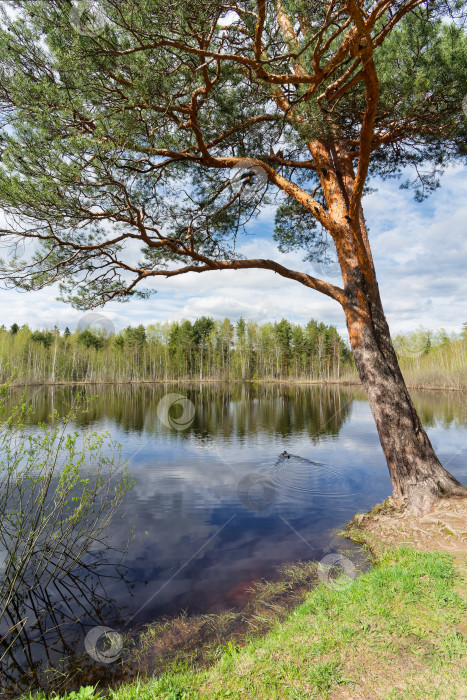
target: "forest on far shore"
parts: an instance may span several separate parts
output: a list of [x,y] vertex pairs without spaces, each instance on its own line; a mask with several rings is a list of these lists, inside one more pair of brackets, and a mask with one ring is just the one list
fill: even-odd
[[[81,382],[87,383],[190,380],[208,380],[323,381],[358,380],[350,349],[335,327],[312,319],[305,325],[295,324],[285,320],[262,324],[241,318],[234,324],[227,318],[220,322],[204,316],[193,322],[185,320],[128,327],[116,333],[97,324],[80,326],[72,333],[67,327],[63,333],[59,329],[33,330],[27,325],[13,324],[10,329],[0,326],[0,382],[17,378],[23,383],[39,384],[46,383]],[[444,388],[467,388],[467,322],[460,333],[448,335],[444,329],[434,332],[418,329],[406,335],[395,335],[394,342],[406,380],[412,385]]]
[[204,316],[193,322],[186,320],[128,327],[117,333],[110,333],[104,328],[96,326],[80,327],[72,334],[67,327],[63,333],[57,328],[50,330],[32,330],[26,325],[13,324],[8,331],[3,325],[0,329],[0,380],[4,382],[15,376],[30,383],[160,381],[200,379],[205,380],[272,380],[297,379],[320,381],[339,379],[354,366],[350,351],[334,326],[311,320],[304,326],[291,323],[285,319],[275,323],[258,324],[241,318],[234,324],[227,318],[220,322]]

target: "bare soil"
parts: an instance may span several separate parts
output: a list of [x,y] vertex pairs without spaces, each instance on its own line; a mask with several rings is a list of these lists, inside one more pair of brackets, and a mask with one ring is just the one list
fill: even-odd
[[376,506],[367,514],[358,514],[346,528],[346,534],[356,535],[357,530],[368,535],[365,539],[370,547],[377,550],[378,546],[393,545],[399,546],[405,545],[426,551],[438,551],[447,552],[454,555],[456,563],[465,564],[467,557],[467,498],[452,497],[439,500],[427,515],[408,515],[403,508],[389,499],[383,504]]

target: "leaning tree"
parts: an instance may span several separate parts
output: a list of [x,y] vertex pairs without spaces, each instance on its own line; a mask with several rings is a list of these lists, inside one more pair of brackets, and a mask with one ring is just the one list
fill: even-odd
[[[442,495],[467,495],[467,491],[442,467],[421,424],[402,377],[381,302],[362,205],[370,176],[390,176],[413,169],[412,185],[420,198],[435,188],[441,167],[465,155],[466,124],[461,101],[467,91],[465,2],[450,0],[121,0],[96,1],[36,0],[2,2],[0,108],[2,122],[0,200],[5,220],[1,234],[10,248],[0,269],[4,282],[29,291],[60,281],[63,298],[83,309],[149,292],[141,286],[153,278],[222,270],[267,269],[330,297],[343,307],[356,365],[372,410],[393,483],[394,493],[414,512],[426,511]],[[247,259],[237,252],[238,239],[264,204],[276,207],[275,238],[281,251],[301,250],[305,260],[327,260],[330,244],[337,257],[342,281],[340,286],[269,259]]]

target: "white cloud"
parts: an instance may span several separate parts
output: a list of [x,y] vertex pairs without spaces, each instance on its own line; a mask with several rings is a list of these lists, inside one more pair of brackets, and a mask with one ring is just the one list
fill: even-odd
[[[400,190],[397,181],[379,183],[377,192],[365,198],[364,205],[384,305],[393,332],[409,330],[420,325],[433,329],[443,326],[449,331],[456,331],[467,318],[464,301],[467,297],[467,239],[465,235],[467,216],[466,188],[467,174],[458,168],[448,171],[442,181],[442,187],[422,204],[415,203],[411,192]],[[262,322],[286,317],[297,322],[305,322],[312,317],[337,325],[342,333],[346,333],[343,313],[335,302],[309,289],[269,271],[259,270],[195,273],[175,278],[154,280],[152,286],[159,291],[150,301],[132,301],[127,304],[110,303],[104,310],[118,329],[126,325],[208,315],[218,318],[229,317],[234,321],[240,316]],[[0,311],[0,322],[6,325],[28,323],[34,327],[76,327],[83,313],[55,300],[56,289],[26,294],[10,290],[1,292],[3,302]],[[252,235],[240,241],[240,251],[248,257],[274,258],[289,267],[315,274],[311,266],[302,262],[299,254],[280,255],[271,239],[273,223],[269,209],[252,228]]]

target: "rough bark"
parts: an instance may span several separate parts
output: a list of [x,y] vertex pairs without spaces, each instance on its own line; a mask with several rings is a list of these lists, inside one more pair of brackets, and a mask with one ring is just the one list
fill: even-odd
[[[57,132],[64,141],[75,132],[70,153],[65,149],[60,158],[81,157],[91,147],[96,167],[95,202],[100,191],[111,204],[98,211],[89,205],[88,182],[74,182],[59,168],[52,201],[40,180],[39,190],[47,195],[30,202],[29,190],[15,187],[3,199],[14,220],[28,219],[37,203],[37,226],[0,230],[7,241],[43,241],[48,245],[34,263],[0,271],[1,278],[27,289],[38,289],[69,275],[72,280],[99,281],[99,298],[86,291],[79,304],[100,304],[133,294],[137,285],[153,278],[223,270],[267,269],[336,300],[344,308],[356,364],[373,413],[394,486],[394,495],[405,499],[410,509],[424,512],[442,494],[467,495],[467,490],[442,468],[416,413],[400,371],[381,303],[361,202],[373,154],[381,145],[414,144],[432,144],[442,132],[444,122],[434,130],[428,117],[401,111],[398,98],[391,109],[378,112],[380,86],[373,54],[396,24],[422,4],[422,0],[406,0],[396,3],[378,0],[367,10],[357,1],[325,2],[325,18],[320,12],[296,21],[300,13],[288,3],[257,0],[255,27],[251,25],[255,12],[240,11],[249,23],[218,44],[218,13],[211,24],[195,12],[193,29],[189,23],[173,36],[150,36],[137,24],[128,26],[128,48],[106,36],[92,40],[93,72],[98,54],[102,86],[108,83],[99,120],[80,114],[75,104],[83,90],[82,108],[86,113],[86,80],[70,102],[57,107]],[[267,259],[218,259],[218,246],[204,245],[220,213],[240,203],[232,193],[228,203],[206,204],[206,223],[197,228],[198,211],[181,232],[166,231],[163,214],[146,212],[139,196],[126,172],[150,173],[151,187],[159,186],[174,163],[212,169],[252,168],[265,174],[268,184],[294,200],[332,236],[341,268],[344,288]],[[45,75],[41,61],[36,65],[20,42],[12,53],[27,57],[19,70],[20,82],[2,80],[2,99],[13,129],[20,123],[19,133],[27,133],[38,112],[21,124],[29,106],[20,98]],[[258,99],[259,112],[247,116],[239,109],[225,121],[224,108],[208,113],[227,84],[221,73],[226,64],[260,94],[269,95],[279,110],[271,110],[269,97]],[[269,155],[257,144],[261,129],[280,118],[302,139],[313,139],[305,143],[311,158],[275,152],[271,141]],[[144,65],[160,69],[174,62],[173,81],[156,88],[151,99],[144,85]],[[96,224],[118,225],[113,236],[89,239],[62,226],[67,221],[81,221],[83,227]],[[129,139],[112,125],[115,113],[120,120],[121,110],[136,115],[144,136]],[[133,264],[127,258],[124,242],[137,240],[153,254],[142,264]],[[99,152],[101,139],[118,153],[128,153],[122,168],[112,169],[112,187],[108,186],[109,162],[107,152]],[[320,180],[315,189],[300,187],[301,179],[290,174],[309,170]],[[286,73],[274,73],[273,65],[283,65],[285,47],[276,41],[276,24],[280,28],[288,52]],[[18,169],[34,184],[34,166],[24,165],[18,150]],[[165,145],[163,133],[180,133],[179,151],[172,137]],[[438,98],[425,114],[439,116]],[[43,105],[48,115],[51,105],[47,93]],[[75,152],[75,143],[85,143],[83,152]],[[353,88],[362,82],[363,91],[353,94]],[[347,93],[350,97],[348,104],[338,102]],[[140,54],[142,60],[131,63],[133,54]],[[164,264],[179,259],[180,267]],[[438,15],[427,12],[427,22]],[[349,110],[345,120],[339,110]],[[51,125],[49,116],[42,127]]]
[[357,369],[372,412],[393,485],[393,497],[404,502],[409,512],[428,513],[436,500],[446,495],[467,496],[467,491],[441,464],[422,425],[405,384],[391,339],[390,332],[381,301],[366,225],[361,204],[349,215],[352,194],[355,190],[356,178],[351,159],[337,146],[331,147],[315,142],[309,146],[315,160],[327,174],[320,179],[330,214],[340,226],[348,222],[346,235],[332,231],[341,268],[344,285],[342,306],[345,312],[350,341]]
[[404,501],[408,511],[417,514],[427,513],[436,501],[444,496],[467,496],[467,491],[441,464],[422,425],[405,384],[392,343],[388,326],[377,287],[373,288],[370,293],[363,294],[361,285],[349,285],[346,290],[348,299],[345,310],[351,344],[358,372],[368,399],[388,466],[393,486],[393,497]]

